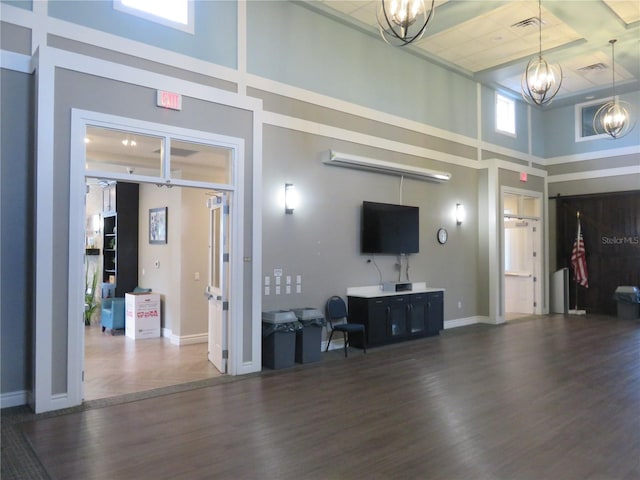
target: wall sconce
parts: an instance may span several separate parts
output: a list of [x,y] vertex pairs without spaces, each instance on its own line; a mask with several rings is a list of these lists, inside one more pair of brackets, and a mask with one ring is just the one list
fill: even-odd
[[293,214],[294,210],[298,205],[298,195],[294,184],[286,183],[285,186],[285,214]]
[[466,213],[465,215],[465,210],[463,205],[457,202],[456,207],[455,213],[456,219],[456,225],[461,225],[462,223],[465,219]]

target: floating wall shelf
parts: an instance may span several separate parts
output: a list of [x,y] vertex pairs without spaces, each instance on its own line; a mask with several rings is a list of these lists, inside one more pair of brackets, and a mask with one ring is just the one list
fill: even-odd
[[386,174],[438,182],[445,182],[450,180],[452,176],[449,172],[440,171],[375,159],[349,154],[337,152],[330,150],[328,153],[328,157],[323,160],[325,164],[357,169],[377,172]]

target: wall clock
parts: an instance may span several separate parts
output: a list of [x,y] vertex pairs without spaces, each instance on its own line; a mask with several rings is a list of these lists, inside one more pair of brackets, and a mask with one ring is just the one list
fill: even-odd
[[437,239],[440,244],[445,244],[448,238],[448,233],[446,229],[444,228],[439,228],[437,232]]

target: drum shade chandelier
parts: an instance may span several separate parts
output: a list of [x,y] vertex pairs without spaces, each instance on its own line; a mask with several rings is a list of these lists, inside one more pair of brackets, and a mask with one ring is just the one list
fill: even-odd
[[[385,42],[393,46],[405,46],[413,42],[418,40],[422,37],[429,22],[433,18],[435,0],[381,0],[378,8],[377,19],[381,35]],[[426,5],[430,5],[428,9]]]
[[610,40],[612,55],[612,100],[606,103],[599,108],[594,116],[593,125],[594,131],[598,134],[606,134],[615,139],[623,137],[633,128],[634,124],[630,113],[631,105],[627,102],[619,101],[615,94],[615,65],[614,46],[616,39]]
[[558,92],[562,83],[562,70],[560,66],[549,64],[542,56],[542,49],[541,32],[542,28],[541,9],[541,0],[539,0],[539,14],[538,18],[539,32],[539,51],[538,55],[529,61],[522,77],[521,84],[522,95],[525,100],[530,103],[542,106],[550,103]]

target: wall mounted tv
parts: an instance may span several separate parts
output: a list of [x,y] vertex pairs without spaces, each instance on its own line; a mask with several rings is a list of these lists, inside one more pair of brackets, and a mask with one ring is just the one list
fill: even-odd
[[419,252],[419,207],[371,202],[364,201],[362,209],[361,236],[361,252],[365,254],[410,254]]

